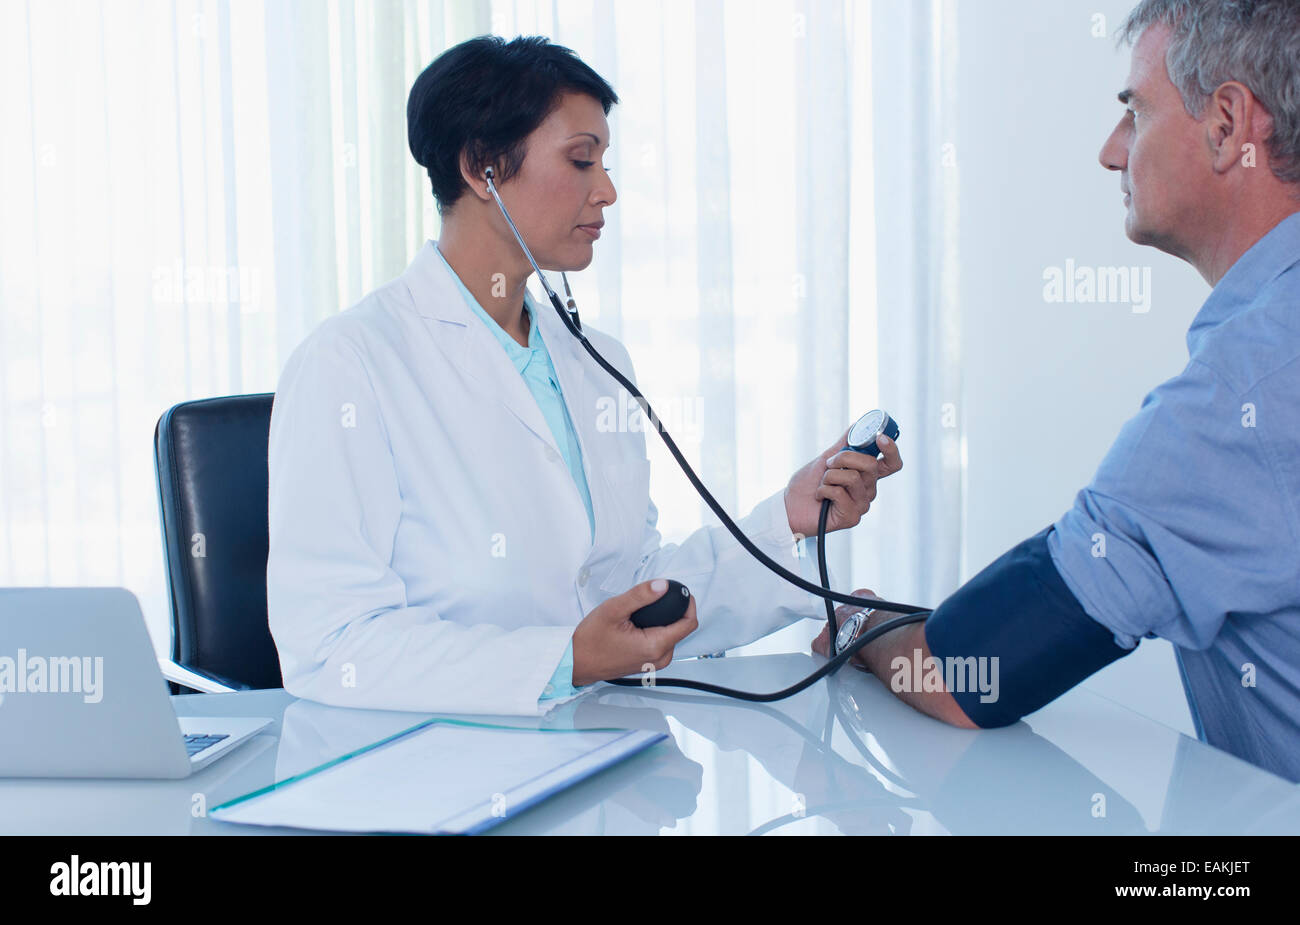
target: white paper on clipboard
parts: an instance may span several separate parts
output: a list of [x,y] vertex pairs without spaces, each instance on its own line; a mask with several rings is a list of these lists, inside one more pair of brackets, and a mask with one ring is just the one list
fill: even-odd
[[211,818],[234,823],[337,831],[439,834],[474,834],[506,820],[546,797],[668,737],[664,733],[640,730],[536,730],[432,719],[350,755],[212,809]]

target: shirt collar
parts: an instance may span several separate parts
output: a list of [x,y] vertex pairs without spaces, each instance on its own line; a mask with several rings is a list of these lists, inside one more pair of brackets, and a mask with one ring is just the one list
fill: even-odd
[[465,303],[485,324],[505,350],[519,372],[523,372],[539,351],[545,351],[539,328],[536,310],[530,295],[525,288],[524,306],[529,315],[529,334],[527,347],[521,345],[496,322],[482,307],[435,245],[433,249],[454,280]]
[[1294,213],[1277,224],[1245,252],[1229,269],[1207,299],[1193,321],[1187,336],[1189,351],[1194,350],[1196,342],[1209,330],[1225,321],[1254,302],[1262,289],[1300,260],[1300,213]]

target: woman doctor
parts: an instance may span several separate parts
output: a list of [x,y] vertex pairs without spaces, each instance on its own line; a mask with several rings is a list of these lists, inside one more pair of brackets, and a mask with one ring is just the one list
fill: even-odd
[[[503,201],[540,266],[550,271],[587,268],[615,189],[600,159],[611,141],[606,115],[618,98],[609,85],[570,51],[538,37],[479,37],[444,52],[416,80],[408,100],[408,136],[413,156],[428,172],[442,220],[441,239],[425,243],[405,273],[317,327],[291,354],[278,384],[270,429],[268,611],[288,692],[333,705],[433,712],[536,714],[597,681],[666,667],[675,655],[700,655],[743,645],[801,618],[825,615],[821,599],[786,582],[755,561],[722,526],[701,528],[679,544],[662,544],[649,488],[644,430],[618,426],[630,397],[584,352],[548,303],[534,303],[525,285],[532,270],[485,185],[488,165]],[[876,481],[902,467],[895,444],[883,444],[881,460],[845,450],[845,434],[737,523],[757,546],[816,583],[816,554],[795,536],[815,535],[822,498],[832,499],[828,530],[855,526],[875,498]],[[669,576],[694,592],[685,617],[671,626],[639,629],[627,617],[663,594]],[[591,345],[634,382],[629,354],[618,341],[585,325]]]

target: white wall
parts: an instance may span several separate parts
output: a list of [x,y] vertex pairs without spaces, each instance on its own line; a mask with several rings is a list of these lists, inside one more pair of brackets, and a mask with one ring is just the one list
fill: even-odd
[[[1124,236],[1119,175],[1102,169],[1096,156],[1123,109],[1115,98],[1128,72],[1129,49],[1116,49],[1112,35],[1130,3],[1026,0],[985,0],[959,3],[959,136],[955,140],[961,192],[960,274],[963,297],[963,422],[967,443],[966,526],[963,574],[968,578],[1014,544],[1057,519],[1088,480],[1124,421],[1136,412],[1146,391],[1179,372],[1186,361],[1185,332],[1209,288],[1189,266],[1153,249],[1136,246]],[[1170,645],[1149,639],[1137,651],[1093,676],[1088,687],[1190,735],[1194,734]],[[1071,257],[1077,266],[1150,266],[1150,311],[1137,314],[1126,304],[1049,304],[1043,298],[1044,270]],[[1092,37],[1093,15],[1105,15],[1108,38]]]

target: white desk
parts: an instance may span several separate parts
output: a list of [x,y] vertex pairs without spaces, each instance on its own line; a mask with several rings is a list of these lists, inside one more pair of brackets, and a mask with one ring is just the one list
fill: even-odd
[[[493,830],[501,834],[664,834],[825,833],[1294,834],[1300,832],[1300,787],[1169,729],[1087,690],[1077,688],[1012,728],[974,732],[952,728],[914,712],[862,671],[848,669],[786,701],[760,706],[689,692],[653,692],[603,685],[541,719],[493,718],[517,725],[620,726],[663,730],[671,739],[524,812]],[[207,819],[203,810],[416,724],[427,715],[350,710],[320,706],[277,691],[174,697],[177,712],[186,715],[267,715],[277,724],[200,773],[181,781],[88,781],[0,780],[0,833],[268,835],[293,831],[239,826]],[[773,690],[787,685],[822,663],[818,656],[795,654],[680,662],[662,675],[702,678],[749,690]]]

